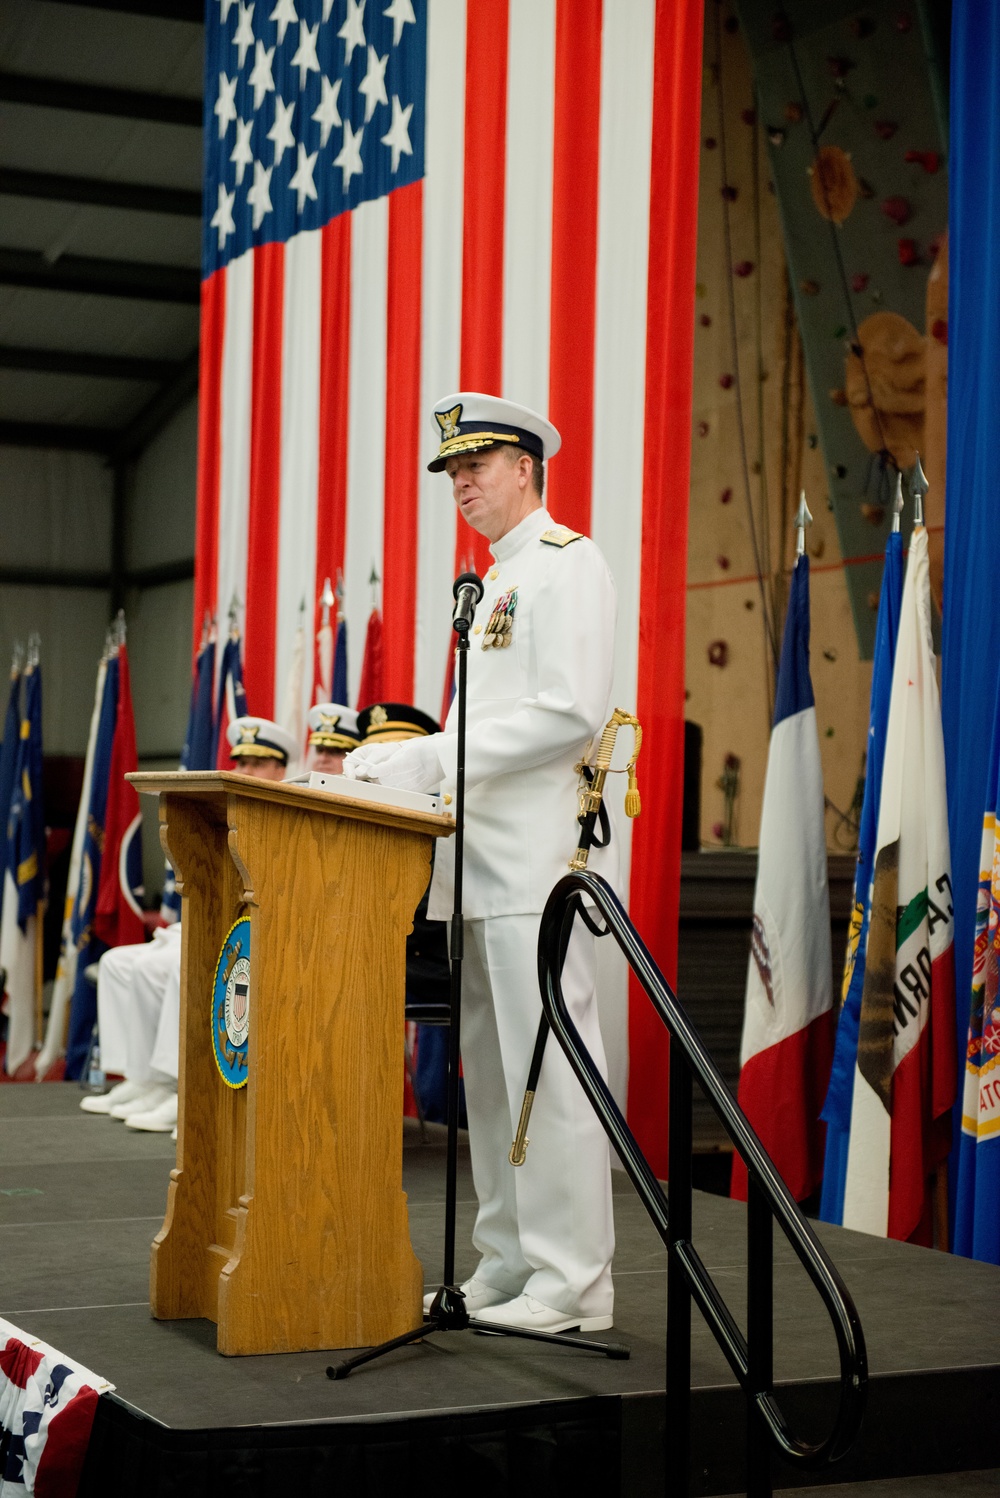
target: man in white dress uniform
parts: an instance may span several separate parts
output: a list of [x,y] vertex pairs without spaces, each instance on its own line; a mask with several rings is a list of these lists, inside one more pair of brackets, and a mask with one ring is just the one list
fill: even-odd
[[[459,393],[438,402],[432,417],[440,448],[429,468],[447,472],[462,519],[490,541],[493,560],[469,638],[462,1048],[473,1172],[480,1207],[473,1237],[481,1262],[463,1288],[470,1316],[546,1331],[604,1329],[612,1324],[613,1290],[610,1268],[614,1245],[608,1142],[558,1044],[548,1045],[537,1091],[526,1163],[516,1170],[506,1159],[520,1110],[541,1009],[536,956],[540,912],[578,845],[578,763],[609,717],[617,599],[609,569],[594,542],[555,524],[543,506],[544,461],[558,450],[561,438],[548,421],[526,408],[482,394]],[[398,746],[363,748],[347,758],[344,772],[402,788],[455,791],[457,724],[454,704],[442,732]],[[592,1057],[606,1069],[595,995],[594,937],[577,923],[566,960],[562,983],[571,1014]],[[437,848],[429,911],[432,920],[452,914],[453,845],[447,839]]]

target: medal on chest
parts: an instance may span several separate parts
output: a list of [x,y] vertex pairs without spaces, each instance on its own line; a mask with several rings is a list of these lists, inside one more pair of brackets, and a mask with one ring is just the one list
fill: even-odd
[[515,587],[503,593],[493,605],[491,614],[482,643],[482,649],[493,648],[504,648],[511,645],[514,614],[516,610],[518,591]]

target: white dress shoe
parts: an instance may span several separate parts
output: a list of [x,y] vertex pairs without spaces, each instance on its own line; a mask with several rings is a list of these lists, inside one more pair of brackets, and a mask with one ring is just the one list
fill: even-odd
[[129,1113],[125,1120],[126,1127],[130,1129],[160,1133],[170,1133],[176,1126],[178,1114],[177,1093],[172,1093],[157,1106],[146,1111]]
[[134,1113],[146,1113],[156,1108],[174,1094],[172,1089],[160,1084],[147,1083],[143,1084],[135,1096],[112,1107],[109,1111],[111,1117],[124,1120]]
[[108,1115],[113,1107],[133,1101],[148,1092],[148,1083],[137,1083],[126,1080],[119,1083],[108,1092],[101,1095],[88,1095],[81,1099],[80,1107],[83,1112],[101,1115]]
[[[465,1308],[471,1317],[477,1315],[481,1310],[508,1302],[510,1298],[509,1293],[490,1286],[474,1277],[459,1286],[465,1298]],[[435,1291],[424,1296],[423,1306],[425,1313],[429,1313],[436,1293]]]
[[517,1298],[491,1308],[480,1317],[484,1324],[514,1327],[536,1331],[557,1333],[576,1330],[583,1332],[594,1332],[607,1330],[613,1326],[613,1315],[583,1317],[578,1314],[569,1314],[543,1304],[528,1294],[522,1294]]

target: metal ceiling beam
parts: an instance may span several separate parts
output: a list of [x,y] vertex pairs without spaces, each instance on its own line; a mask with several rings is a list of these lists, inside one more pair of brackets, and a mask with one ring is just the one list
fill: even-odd
[[14,285],[32,288],[126,297],[197,305],[200,298],[200,272],[195,268],[120,261],[65,255],[50,264],[41,253],[0,247],[0,285]]
[[156,94],[142,91],[92,85],[63,80],[0,71],[0,100],[53,109],[66,110],[195,127],[201,128],[203,108],[201,99]]
[[201,25],[204,21],[204,0],[56,0],[57,3],[157,18],[185,21]]
[[69,424],[23,422],[0,420],[0,445],[56,449],[110,454],[119,434],[111,429]]
[[199,349],[195,349],[179,366],[176,373],[124,429],[116,434],[110,449],[110,455],[116,464],[138,456],[176,413],[198,391]]
[[98,378],[134,380],[159,383],[171,379],[179,369],[179,361],[172,360],[4,345],[0,345],[0,368],[45,373],[79,375]]
[[200,191],[96,179],[2,167],[0,171],[0,193],[12,196],[103,206],[200,218],[202,207]]

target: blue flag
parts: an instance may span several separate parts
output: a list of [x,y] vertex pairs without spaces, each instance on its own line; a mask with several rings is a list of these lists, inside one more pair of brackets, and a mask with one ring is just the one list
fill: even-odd
[[[208,638],[199,651],[193,677],[187,729],[179,766],[181,770],[211,770],[214,766],[212,755],[214,722],[213,705],[214,670],[216,649],[214,638]],[[174,872],[168,861],[166,865],[160,911],[161,917],[169,923],[180,918],[181,900],[176,888]]]
[[347,645],[347,624],[345,619],[341,619],[337,629],[332,677],[331,702],[347,705],[349,701],[348,690]]
[[222,655],[213,736],[212,768],[230,768],[226,731],[230,722],[247,714],[247,700],[243,680],[243,671],[239,635],[231,631]]
[[30,917],[36,913],[44,892],[45,866],[45,829],[42,784],[43,763],[42,742],[42,698],[40,665],[29,665],[25,671],[25,714],[21,724],[8,824],[8,864],[17,889],[19,926],[23,935]]
[[15,771],[19,748],[21,720],[20,713],[20,671],[14,668],[11,674],[10,689],[2,742],[0,746],[0,912],[2,912],[4,873],[7,867],[7,830],[14,784]]
[[822,1114],[827,1126],[823,1187],[819,1216],[828,1223],[842,1224],[862,994],[864,984],[872,882],[874,869],[886,734],[902,594],[903,575],[901,534],[893,533],[887,538],[883,578],[876,628],[865,783],[859,833],[859,845],[842,990],[842,1004],[838,1021],[830,1085]]
[[973,957],[970,1015],[965,1052],[961,1133],[959,1141],[954,1241],[954,1252],[1000,1265],[1000,993],[997,986],[1000,973],[1000,853],[996,833],[997,804],[1000,799],[1000,696],[998,692],[990,755],[989,779],[983,823]]
[[94,918],[101,869],[111,762],[119,693],[119,664],[116,652],[108,660],[94,754],[86,833],[82,852],[80,881],[72,917],[72,939],[77,952],[76,974],[70,1009],[65,1076],[67,1080],[77,1080],[80,1076],[89,1050],[96,1013],[96,988],[86,980],[86,969],[98,960],[107,948],[94,934]]

